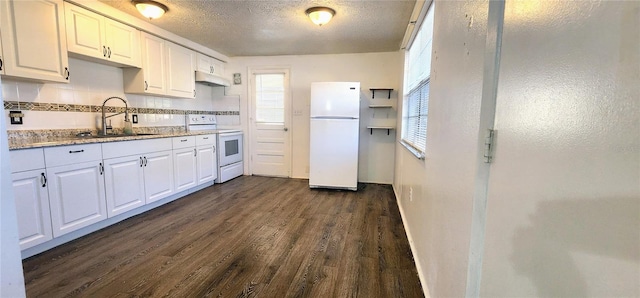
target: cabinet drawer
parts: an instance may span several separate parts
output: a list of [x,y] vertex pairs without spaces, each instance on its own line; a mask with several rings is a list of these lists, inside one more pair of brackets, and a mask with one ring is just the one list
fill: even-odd
[[215,144],[216,140],[216,135],[214,134],[211,134],[207,135],[200,135],[196,136],[196,146],[206,145],[210,145]]
[[184,137],[177,137],[173,138],[173,149],[178,149],[190,147],[195,147],[196,142],[194,141],[196,140],[195,136],[186,136]]
[[84,145],[77,145],[56,147],[44,148],[46,167],[60,166],[98,160],[102,160],[102,152],[100,144],[88,144]]
[[37,148],[33,149],[29,149],[17,150],[10,151],[10,155],[11,171],[13,173],[45,168],[44,152],[42,148]]
[[159,138],[157,139],[138,140],[106,143],[102,143],[103,158],[106,159],[135,155],[139,155],[152,152],[164,151],[172,149],[172,142],[171,138]]

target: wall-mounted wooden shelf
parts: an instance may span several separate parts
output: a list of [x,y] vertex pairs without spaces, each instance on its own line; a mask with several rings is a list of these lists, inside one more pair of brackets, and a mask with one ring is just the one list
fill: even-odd
[[375,97],[375,92],[378,91],[387,91],[388,93],[388,99],[390,99],[391,93],[394,89],[386,88],[370,88],[370,90],[372,93],[372,99],[376,98]]
[[374,128],[375,129],[378,129],[387,130],[387,135],[391,134],[390,133],[390,130],[395,129],[395,126],[367,126],[367,129],[370,129],[370,133],[372,136]]

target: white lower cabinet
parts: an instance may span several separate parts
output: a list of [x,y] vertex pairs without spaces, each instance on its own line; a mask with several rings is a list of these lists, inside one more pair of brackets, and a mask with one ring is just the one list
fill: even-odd
[[104,169],[101,161],[93,161],[69,165],[47,168],[46,171],[49,184],[49,194],[53,232],[54,238],[101,221],[107,218],[107,212],[105,196],[105,188],[103,175]]
[[218,172],[216,148],[216,134],[210,134],[208,135],[200,135],[196,136],[195,141],[197,153],[197,171],[198,185],[211,182],[218,178]]
[[47,191],[47,182],[44,168],[43,169],[29,171],[12,174],[12,182],[16,206],[20,247],[23,250],[45,242],[53,238],[50,213],[49,198]]
[[162,199],[174,193],[173,159],[173,155],[171,150],[144,155],[144,183],[146,203],[148,203]]
[[193,146],[189,148],[177,149],[173,151],[174,159],[174,178],[175,182],[176,192],[186,190],[197,185],[197,173],[196,150]]
[[197,171],[198,183],[199,185],[205,183],[213,181],[217,178],[217,167],[216,148],[214,143],[210,145],[204,145],[196,147],[197,153]]
[[143,162],[142,157],[136,156],[129,156],[120,158],[104,159],[106,196],[108,218],[117,215],[144,205],[145,203],[144,181]]

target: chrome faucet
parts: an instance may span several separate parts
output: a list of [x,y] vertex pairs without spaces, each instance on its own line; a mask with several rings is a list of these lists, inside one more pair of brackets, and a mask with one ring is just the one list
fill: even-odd
[[[118,97],[109,97],[103,102],[102,107],[102,124],[101,135],[107,135],[107,126],[106,119],[115,116],[125,113],[124,119],[125,123],[129,121],[128,114],[128,106],[127,101],[122,98]],[[125,106],[125,111],[123,112],[117,113],[107,116],[106,115],[105,110],[105,106],[107,102],[112,99],[119,99],[124,102]]]

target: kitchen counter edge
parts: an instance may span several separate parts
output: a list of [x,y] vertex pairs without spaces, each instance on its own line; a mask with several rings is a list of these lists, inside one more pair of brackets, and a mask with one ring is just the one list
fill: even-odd
[[37,148],[41,148],[61,146],[85,144],[105,143],[114,142],[128,141],[149,139],[164,138],[188,136],[192,136],[213,134],[217,134],[217,131],[194,131],[190,132],[185,132],[168,134],[146,135],[135,135],[114,137],[98,138],[80,138],[82,137],[72,138],[58,139],[47,141],[16,143],[9,143],[9,150],[15,150]]

